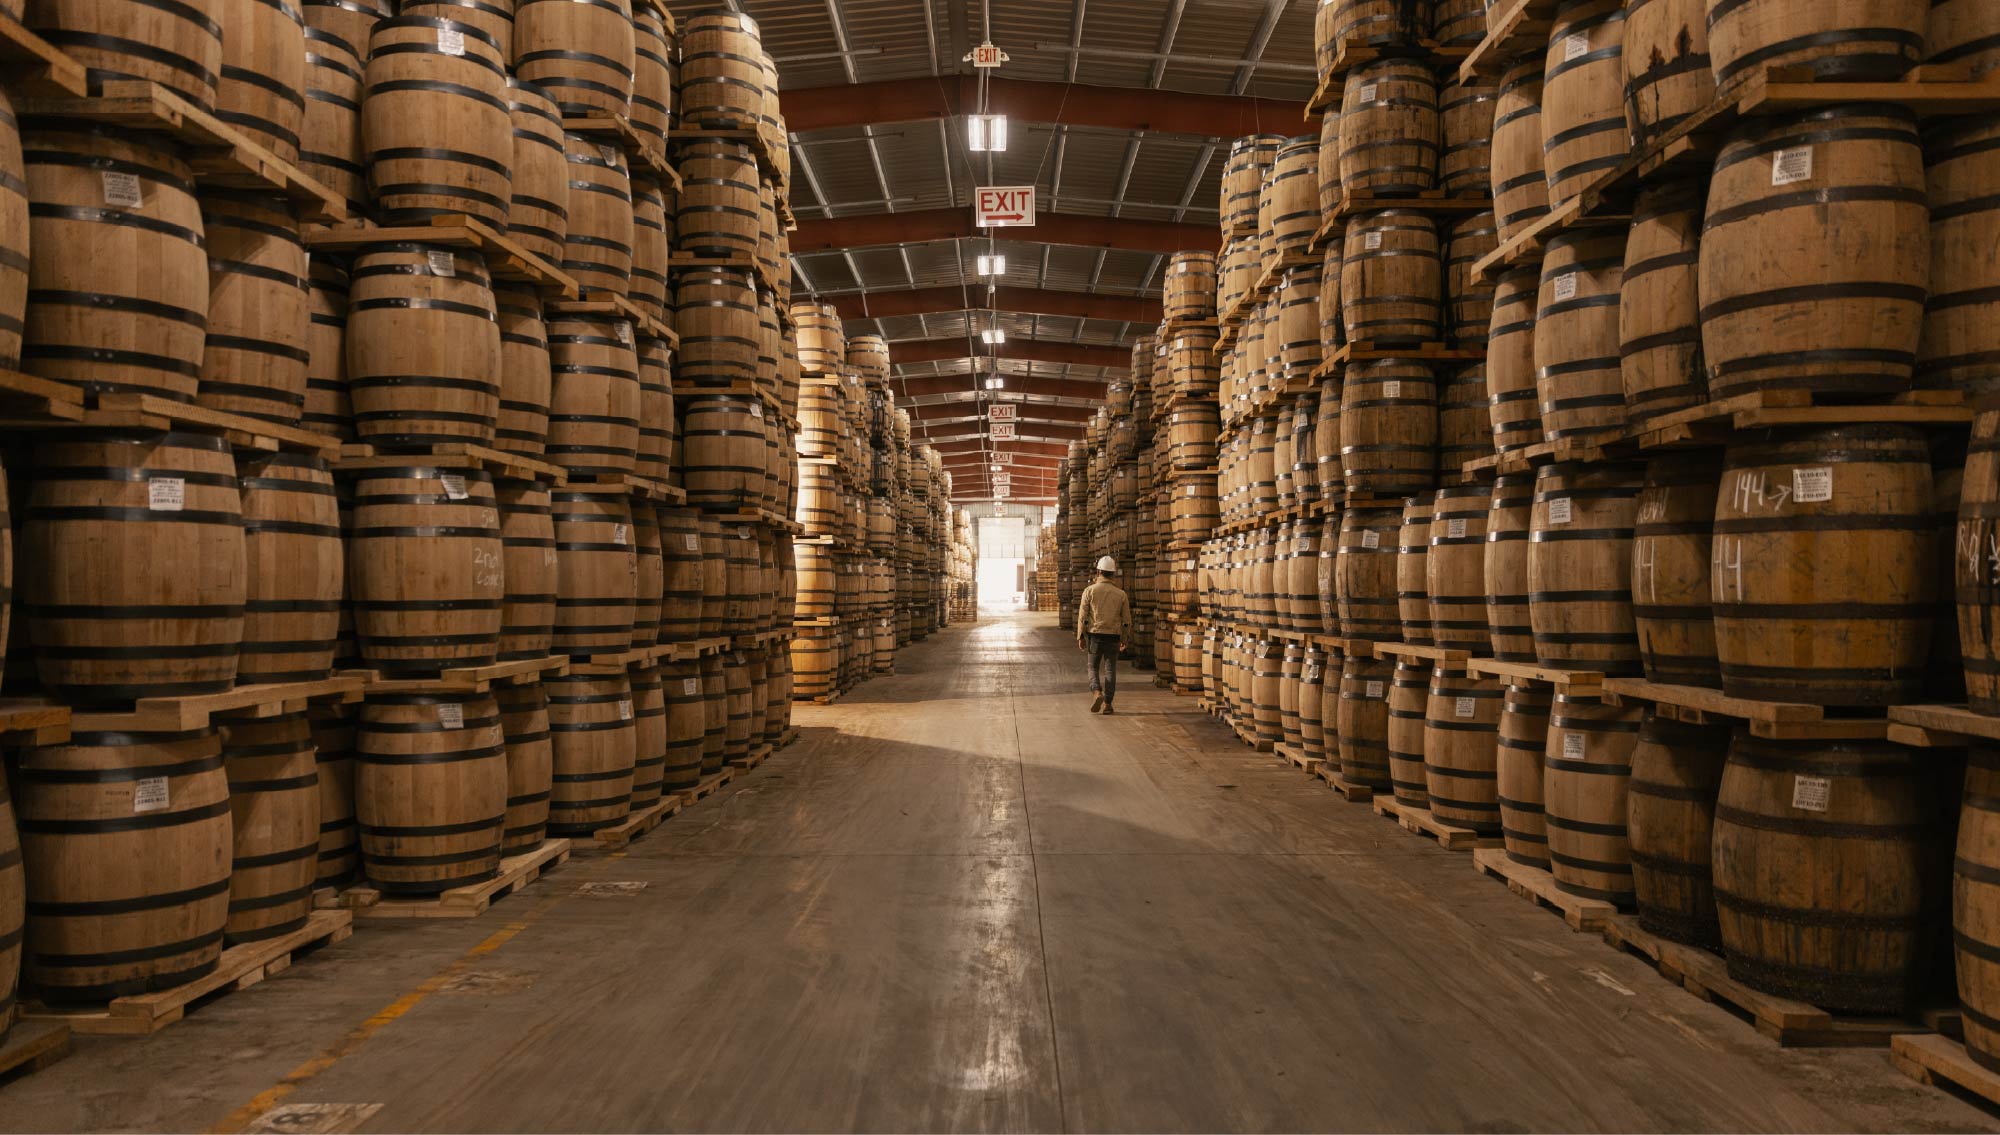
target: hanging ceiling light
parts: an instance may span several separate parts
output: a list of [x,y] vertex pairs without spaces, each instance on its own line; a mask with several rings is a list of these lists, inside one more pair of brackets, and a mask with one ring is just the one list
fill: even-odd
[[1007,269],[1007,261],[1005,255],[990,255],[982,254],[977,257],[977,275],[984,277],[1003,275]]
[[985,388],[989,390],[995,390],[1004,389],[1004,378],[995,376],[986,380]]
[[982,342],[987,345],[997,345],[1004,344],[1006,340],[1006,332],[1001,329],[993,328],[980,331]]
[[977,114],[968,116],[968,149],[975,152],[1005,152],[1007,148],[1007,119],[1005,115],[988,115]]

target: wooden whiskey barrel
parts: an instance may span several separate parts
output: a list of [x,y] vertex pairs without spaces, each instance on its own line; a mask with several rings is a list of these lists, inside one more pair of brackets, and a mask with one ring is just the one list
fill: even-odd
[[302,928],[311,912],[320,846],[320,796],[312,733],[303,710],[269,718],[236,720],[222,727],[222,756],[229,787],[232,836],[232,862],[225,941],[233,945],[279,936]]
[[299,131],[298,166],[307,176],[339,194],[353,212],[363,210],[368,203],[367,168],[361,136],[361,109],[363,90],[362,52],[368,47],[365,39],[358,45],[314,26],[304,30],[304,109]]
[[552,790],[548,834],[559,837],[584,836],[619,822],[628,814],[633,790],[636,754],[633,693],[626,673],[547,675],[543,680],[548,693],[552,756]]
[[1488,593],[1484,576],[1491,491],[1485,485],[1475,484],[1442,488],[1436,492],[1429,528],[1429,550],[1425,557],[1426,589],[1435,644],[1441,647],[1468,650],[1475,656],[1487,656],[1492,652],[1486,610]]
[[1498,88],[1483,82],[1468,83],[1454,78],[1440,93],[1441,127],[1444,144],[1439,163],[1439,187],[1450,197],[1488,197],[1492,192],[1492,145]]
[[715,637],[722,634],[726,602],[729,593],[726,557],[720,522],[711,517],[703,516],[698,519],[702,549],[702,596],[701,637]]
[[502,661],[547,657],[551,652],[557,597],[557,556],[549,487],[544,482],[504,479],[496,483],[495,492],[500,518],[504,591],[497,657]]
[[1424,808],[1430,805],[1425,767],[1425,726],[1430,664],[1422,659],[1399,658],[1396,662],[1387,697],[1386,747],[1390,778],[1396,802],[1412,807]]
[[77,731],[66,744],[25,747],[9,762],[25,881],[27,914],[22,955],[22,981],[47,1002],[94,1001],[173,988],[211,972],[221,951],[228,912],[231,868],[230,792],[216,731],[206,728],[179,733]]
[[1498,679],[1472,676],[1439,663],[1434,669],[1428,694],[1424,732],[1424,769],[1431,814],[1443,823],[1471,829],[1483,835],[1496,836],[1503,832],[1497,794],[1497,745],[1505,690]]
[[1920,688],[1930,641],[1930,605],[1937,599],[1936,546],[1930,515],[1933,486],[1926,446],[1919,432],[1907,427],[1860,425],[1773,431],[1769,440],[1733,445],[1726,452],[1715,514],[1712,591],[1722,687],[1731,696],[1841,706],[1900,705]]
[[697,14],[681,22],[680,112],[685,125],[705,129],[756,129],[762,106],[759,30],[755,21],[744,13],[712,11]]
[[675,792],[692,790],[699,784],[702,768],[702,748],[705,729],[705,700],[702,688],[699,662],[690,660],[662,664],[662,681],[666,710],[666,759],[663,769],[662,791]]
[[[21,358],[26,371],[96,392],[138,392],[191,402],[195,394],[205,348],[208,288],[203,228],[190,168],[152,135],[67,120],[52,120],[33,125],[21,138],[29,209],[28,291]],[[105,181],[104,172],[122,175]]]
[[2000,850],[1995,849],[2000,827],[2000,753],[1988,745],[1969,750],[1958,828],[1952,885],[1952,923],[1954,934],[1954,964],[1959,1000],[1964,1010],[1964,1039],[1969,1055],[1984,1068],[2000,1066],[2000,1002],[1995,945],[2000,942],[2000,926],[1996,926],[1996,887],[2000,887]]
[[500,514],[491,476],[483,470],[412,467],[369,469],[352,474],[354,508],[347,536],[349,594],[362,656],[371,667],[400,676],[431,675],[446,667],[487,665],[497,658],[505,586]]
[[1696,112],[1705,109],[1714,98],[1714,78],[1710,63],[1704,0],[1630,0],[1626,5],[1623,65],[1626,105],[1635,146],[1653,143]]
[[1498,248],[1498,228],[1490,211],[1465,216],[1451,227],[1445,255],[1443,278],[1446,308],[1443,326],[1451,341],[1462,349],[1485,348],[1491,331],[1495,285],[1490,282],[1474,282],[1472,271],[1474,264]]
[[500,711],[491,694],[375,694],[365,700],[360,710],[355,789],[364,873],[370,884],[387,895],[426,896],[493,877],[501,858],[509,779]]
[[1398,501],[1351,500],[1341,515],[1335,573],[1341,638],[1386,642],[1399,641],[1402,631],[1396,581],[1397,546],[1403,514]]
[[714,511],[756,507],[765,466],[764,449],[765,422],[761,406],[755,398],[721,395],[697,397],[686,404],[683,418],[682,445],[684,478],[689,504]]
[[[625,154],[615,146],[577,133],[564,132],[564,150],[568,171],[568,214],[560,267],[583,287],[621,297],[630,291],[635,236],[632,181]],[[536,0],[545,4],[582,7],[567,0]]]
[[1496,749],[1496,796],[1505,854],[1511,861],[1550,870],[1544,799],[1544,764],[1552,696],[1550,685],[1515,681],[1507,686],[1502,704]]
[[1534,359],[1544,435],[1550,440],[1601,437],[1621,432],[1626,422],[1619,326],[1620,293],[1625,255],[1623,232],[1585,232],[1552,238],[1543,261],[1537,305]]
[[0,232],[0,273],[0,364],[17,370],[21,365],[22,339],[29,281],[29,241],[32,227],[19,124],[11,99],[0,91],[0,175]]
[[1713,846],[1713,887],[1730,976],[1754,988],[1838,1012],[1891,1014],[1909,1011],[1929,969],[1945,906],[1943,880],[1934,871],[1938,817],[1924,755],[1886,742],[1768,742],[1740,730],[1731,741],[1715,808]]
[[309,359],[305,399],[300,427],[324,435],[352,441],[355,437],[351,404],[346,385],[346,344],[348,272],[324,257],[309,264],[309,326],[307,339]]
[[1711,849],[1717,799],[1729,742],[1729,727],[1682,724],[1647,712],[1632,757],[1628,796],[1630,854],[1639,919],[1646,928],[1666,938],[1712,949],[1721,947],[1721,938],[1713,888]]
[[683,392],[705,388],[742,389],[755,384],[759,372],[757,291],[751,274],[744,270],[724,268],[677,269],[674,325],[682,343],[675,374],[676,390]]
[[637,560],[631,506],[621,487],[573,486],[550,494],[554,527],[557,576],[553,651],[578,656],[621,653],[630,648],[634,625]]
[[1717,85],[1725,90],[1774,68],[1809,68],[1815,78],[1851,80],[1897,78],[1921,58],[1928,13],[1928,0],[1771,0],[1752,5],[1706,0],[1711,63]]
[[1163,284],[1164,290],[1163,309],[1167,320],[1174,321],[1202,321],[1216,319],[1216,259],[1213,253],[1197,251],[1176,252],[1170,259]]
[[408,16],[382,22],[374,28],[365,69],[362,133],[375,207],[385,221],[402,222],[449,214],[468,214],[505,230],[509,211],[514,150],[513,123],[506,97],[507,61],[493,37],[464,22]]
[[359,439],[384,445],[423,445],[458,442],[492,442],[497,424],[502,352],[494,296],[483,258],[479,253],[412,243],[372,245],[354,259],[348,301],[347,386]]
[[1341,291],[1344,333],[1350,342],[1405,343],[1411,344],[1441,341],[1443,325],[1443,270],[1436,224],[1428,214],[1410,210],[1384,210],[1351,217],[1345,231]]
[[563,315],[547,321],[552,381],[546,458],[573,474],[623,474],[633,472],[637,460],[642,399],[637,344],[630,321],[603,316]]
[[1652,682],[1713,688],[1721,685],[1712,606],[1713,523],[1721,474],[1719,455],[1710,450],[1651,460],[1638,498],[1632,548],[1633,614],[1644,675]]
[[304,24],[301,10],[284,0],[221,0],[219,21],[226,27],[216,97],[215,116],[245,133],[286,163],[298,161],[304,114],[305,62]]
[[1437,429],[1435,377],[1427,364],[1412,360],[1386,360],[1348,365],[1342,387],[1340,416],[1341,458],[1344,485],[1350,493],[1374,496],[1393,496],[1420,491],[1435,483]]
[[1482,362],[1456,366],[1444,374],[1439,403],[1438,473],[1443,480],[1459,479],[1466,463],[1495,455],[1489,409],[1490,398],[1485,366]]
[[[1321,761],[1328,757],[1326,723],[1324,711],[1327,682],[1327,655],[1319,646],[1308,643],[1303,647],[1297,699],[1301,750],[1310,760]],[[1337,679],[1333,686],[1337,698]]]
[[1505,474],[1495,478],[1489,502],[1483,558],[1486,622],[1494,658],[1504,661],[1535,662],[1537,657],[1532,625],[1529,573],[1534,495],[1532,478],[1526,474]]
[[1341,776],[1349,783],[1388,793],[1392,788],[1387,743],[1388,719],[1388,686],[1393,677],[1393,664],[1349,655],[1344,662],[1339,687],[1339,702],[1335,720]]
[[[748,758],[750,744],[752,693],[747,660],[741,651],[733,651],[723,656],[723,672],[725,695],[724,763]],[[856,670],[865,675],[869,667],[872,650],[866,643],[866,628],[859,632],[863,638],[857,641]]]
[[1486,376],[1489,394],[1489,414],[1496,449],[1504,453],[1538,444],[1544,440],[1535,357],[1539,272],[1536,267],[1523,267],[1504,272],[1496,283],[1487,348]]
[[332,474],[321,457],[282,452],[263,454],[245,453],[239,465],[246,570],[244,618],[237,679],[239,684],[309,681],[327,677],[332,665],[345,573],[344,548]]
[[1346,75],[1340,112],[1341,178],[1344,193],[1415,194],[1435,188],[1442,139],[1436,78],[1424,64],[1412,60],[1386,59],[1354,68]]
[[315,888],[344,887],[359,878],[360,864],[358,834],[354,800],[354,754],[356,731],[356,712],[352,705],[308,705],[307,719],[314,751],[318,790],[319,827]]
[[92,434],[39,444],[22,536],[19,585],[39,678],[49,692],[78,705],[219,691],[235,683],[247,585],[241,495],[228,448],[222,438],[187,434]]
[[630,668],[632,729],[634,755],[632,790],[629,806],[631,811],[637,812],[656,804],[662,795],[667,757],[666,710],[663,686],[658,665],[646,664]]
[[[1979,249],[1991,247],[2000,228],[2000,204],[1989,193],[2000,176],[2000,122],[1990,115],[1945,119],[1930,125],[1925,136],[1930,214],[1930,264],[1927,301],[1915,375],[1919,386],[1963,390],[1982,397],[2000,388],[2000,294],[1994,293],[1992,265]],[[1996,53],[2000,53],[2000,25],[1996,25]]]
[[1640,711],[1558,693],[1551,708],[1544,764],[1544,819],[1552,872],[1557,887],[1565,892],[1630,908],[1634,902],[1627,806],[1631,762],[1640,724]]
[[2000,546],[2000,410],[1981,410],[1975,418],[1965,466],[1954,546],[1962,551],[1953,556],[1957,621],[1968,701],[1973,711],[2000,716],[2000,575],[1989,558]]
[[1558,669],[1599,671],[1612,676],[1637,676],[1642,670],[1634,620],[1632,594],[1633,570],[1632,548],[1643,469],[1629,464],[1561,463],[1540,467],[1536,477],[1528,557],[1529,610],[1538,664]]
[[1549,213],[1550,207],[1542,122],[1544,91],[1543,60],[1527,59],[1510,66],[1503,75],[1496,97],[1492,140],[1492,189],[1501,242],[1517,237]]
[[1702,366],[1697,266],[1705,185],[1693,179],[1656,185],[1641,191],[1633,211],[1620,283],[1619,347],[1626,416],[1630,426],[1641,427],[1655,417],[1706,401],[1707,385]]
[[491,37],[499,49],[501,59],[511,64],[514,59],[514,23],[516,16],[516,0],[403,0],[399,7],[399,15],[454,20],[474,27]]
[[1545,61],[1543,109],[1544,155],[1551,205],[1560,205],[1578,196],[1589,182],[1622,163],[1631,151],[1625,108],[1625,69],[1622,56],[1626,17],[1623,0],[1564,0],[1554,15]]
[[208,257],[209,296],[205,351],[196,401],[204,407],[287,425],[298,425],[303,411],[308,367],[309,303],[306,256],[296,211],[287,201],[264,194],[206,189],[200,198]]
[[678,67],[675,41],[659,11],[642,3],[633,10],[635,38],[635,71],[630,116],[633,126],[657,145],[664,146],[674,120],[674,89]]
[[1954,64],[1967,66],[1975,76],[1985,76],[2000,66],[2000,11],[1980,0],[1931,0],[1927,32],[1925,37],[1926,61],[1931,64]]
[[531,853],[546,840],[553,757],[546,690],[540,680],[517,685],[498,684],[494,687],[506,753],[507,779],[506,809],[503,830],[502,857]]
[[638,349],[638,377],[640,392],[638,444],[634,470],[637,475],[665,484],[674,482],[677,477],[675,446],[678,429],[671,380],[671,349],[666,340],[642,336]]
[[748,258],[755,254],[759,234],[758,211],[759,168],[754,151],[745,143],[705,140],[683,148],[680,159],[683,187],[679,196],[676,229],[679,249],[701,257]]
[[85,67],[94,86],[108,80],[135,79],[159,83],[207,111],[215,106],[223,61],[224,20],[232,13],[223,0],[195,0],[161,8],[131,0],[38,0],[26,17],[31,29]]
[[650,647],[660,641],[660,625],[664,586],[664,566],[657,512],[650,502],[635,498],[628,501],[632,524],[632,536],[636,567],[634,578],[634,599],[630,645],[635,650]]
[[543,301],[532,286],[515,282],[497,282],[493,291],[501,344],[501,364],[495,437],[495,448],[532,458],[541,458],[546,451],[553,377]]
[[321,31],[334,36],[353,47],[357,55],[365,61],[373,29],[382,20],[394,15],[393,5],[386,0],[305,0],[303,7],[305,21],[309,30]]
[[1402,510],[1395,571],[1397,603],[1401,632],[1399,641],[1413,645],[1434,646],[1430,601],[1427,589],[1428,580],[1427,563],[1432,529],[1433,493],[1425,492],[1407,497]]
[[552,264],[561,260],[567,239],[570,202],[570,174],[562,117],[555,103],[542,88],[512,76],[507,80],[505,96],[509,109],[513,145],[507,231],[510,238]]
[[[699,521],[691,510],[661,507],[658,512],[663,558],[663,593],[661,623],[661,641],[678,643],[695,639],[701,636],[702,586],[702,552]],[[798,588],[802,601],[806,595],[806,557],[803,546],[799,557]]]
[[585,4],[564,0],[521,0],[515,15],[514,68],[521,78],[545,89],[567,117],[582,117],[630,114],[636,67],[633,15],[630,0],[593,0]]
[[628,298],[649,316],[663,321],[668,318],[671,295],[668,276],[671,245],[675,235],[669,224],[667,193],[660,184],[644,177],[634,177],[631,184],[633,240]]
[[[1923,159],[1914,117],[1907,109],[1875,104],[1855,104],[1759,119],[1734,133],[1717,158],[1708,199],[1699,269],[1703,347],[1712,397],[1769,389],[1799,389],[1838,395],[1880,395],[1909,387],[1919,346],[1930,258]],[[1711,22],[1712,43],[1721,43],[1721,28]]]

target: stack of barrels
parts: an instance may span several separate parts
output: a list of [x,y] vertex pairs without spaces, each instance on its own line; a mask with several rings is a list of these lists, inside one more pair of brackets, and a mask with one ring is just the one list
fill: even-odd
[[[790,283],[780,218],[790,178],[774,70],[748,18],[723,12],[677,22],[656,4],[523,2],[506,5],[247,4],[224,21],[134,20],[114,6],[38,5],[32,25],[97,73],[159,82],[325,184],[369,225],[406,226],[469,217],[580,284],[586,305],[547,301],[535,273],[452,240],[384,242],[311,230],[279,195],[217,186],[165,137],[75,118],[24,120],[0,156],[0,202],[17,212],[0,279],[1,363],[92,393],[138,393],[203,406],[229,428],[77,430],[18,449],[21,556],[0,549],[28,604],[11,684],[98,713],[241,685],[287,687],[353,668],[400,686],[360,703],[170,733],[106,729],[21,752],[0,811],[0,862],[21,861],[0,871],[0,943],[26,919],[24,947],[0,950],[0,1005],[12,998],[18,964],[38,997],[82,1001],[174,986],[211,970],[224,944],[278,936],[305,923],[314,889],[365,880],[387,895],[422,896],[494,876],[504,856],[612,825],[785,733],[790,653],[764,644],[791,624],[792,453],[798,365],[780,321]],[[679,196],[665,167],[675,123],[758,132],[765,145],[703,139],[674,152],[691,188]],[[538,660],[551,676],[485,692],[444,672]],[[669,276],[673,248],[736,265]],[[660,648],[705,640],[699,661],[659,663]],[[612,114],[630,121],[637,141],[591,132]],[[278,450],[230,447],[242,437],[277,438]]]
[[976,576],[977,572],[977,548],[973,518],[967,509],[958,509],[950,511],[950,532],[946,549],[944,579],[946,594],[946,622],[970,622],[977,618]]
[[[1219,341],[1217,255],[1185,250],[1169,258],[1164,285],[1162,320],[1149,350],[1134,349],[1133,375],[1147,377],[1155,432],[1153,513],[1161,550],[1155,561],[1154,601],[1160,614],[1154,653],[1161,672],[1180,691],[1200,689],[1200,654],[1194,647],[1202,638],[1196,601],[1197,552],[1218,524],[1218,445],[1221,428],[1218,361],[1214,352]],[[1224,240],[1230,239],[1226,198],[1230,185],[1225,181]]]
[[828,699],[872,674],[894,672],[896,650],[944,625],[953,550],[948,477],[936,452],[928,446],[912,447],[909,411],[895,406],[889,386],[891,359],[887,342],[878,335],[848,336],[832,304],[801,302],[791,307],[802,374],[796,518],[803,532],[795,544],[799,575],[794,697]]

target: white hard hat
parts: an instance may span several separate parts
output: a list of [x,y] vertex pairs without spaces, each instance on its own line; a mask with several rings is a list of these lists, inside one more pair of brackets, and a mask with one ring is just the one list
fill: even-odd
[[1118,569],[1115,559],[1109,556],[1104,556],[1099,559],[1096,566],[1099,571],[1106,572],[1116,572]]

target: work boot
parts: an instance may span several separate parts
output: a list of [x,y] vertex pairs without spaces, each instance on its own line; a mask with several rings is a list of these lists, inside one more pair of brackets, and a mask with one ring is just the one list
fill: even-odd
[[1089,711],[1094,714],[1104,710],[1106,705],[1104,696],[1100,693],[1097,693],[1094,698]]
[[1107,698],[1104,702],[1102,712],[1105,715],[1112,715],[1114,712],[1113,703]]

